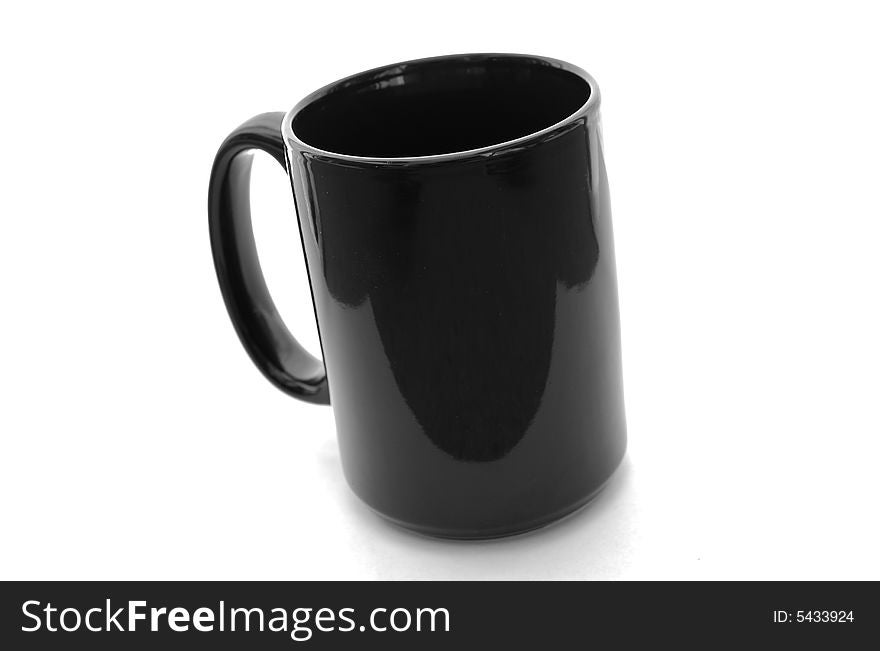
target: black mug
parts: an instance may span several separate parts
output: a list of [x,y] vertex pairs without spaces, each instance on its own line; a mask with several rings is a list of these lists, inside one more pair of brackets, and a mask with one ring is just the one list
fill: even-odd
[[[218,279],[230,317],[247,352],[269,381],[296,398],[333,406],[344,473],[353,491],[373,510],[397,524],[430,535],[457,538],[487,538],[519,533],[551,522],[583,506],[606,484],[624,455],[626,444],[617,289],[610,206],[599,119],[599,91],[593,79],[579,68],[557,60],[526,55],[478,54],[431,58],[387,66],[349,77],[311,94],[288,113],[265,113],[241,125],[222,143],[212,169],[209,194],[210,237]],[[249,207],[250,150],[265,150],[286,168],[291,181],[323,355],[323,364],[302,348],[283,325],[265,285],[254,246]]]

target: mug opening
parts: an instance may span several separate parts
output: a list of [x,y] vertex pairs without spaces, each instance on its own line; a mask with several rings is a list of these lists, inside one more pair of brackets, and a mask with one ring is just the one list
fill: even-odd
[[598,97],[589,77],[577,68],[551,59],[521,55],[464,55],[423,60],[390,66],[363,73],[331,85],[307,98],[288,117],[292,135],[307,147],[332,155],[344,157],[387,159],[437,157],[494,147],[538,134],[572,118]]

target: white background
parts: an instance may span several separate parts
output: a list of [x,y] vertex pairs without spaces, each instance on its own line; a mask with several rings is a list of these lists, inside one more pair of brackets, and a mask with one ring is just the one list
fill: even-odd
[[[468,2],[149,3],[138,9],[127,3],[22,3],[3,8],[0,23],[3,98],[0,102],[0,241],[2,406],[0,410],[0,577],[119,579],[492,578],[880,578],[880,400],[880,47],[869,3],[656,3]],[[294,401],[271,387],[251,364],[228,322],[211,263],[205,210],[208,175],[216,148],[230,130],[256,113],[288,109],[307,93],[343,75],[409,58],[472,51],[526,52],[566,59],[590,71],[599,81],[617,243],[630,449],[617,478],[593,505],[568,521],[531,535],[482,544],[429,540],[391,527],[363,507],[343,483],[331,410]],[[288,183],[280,167],[262,155],[254,170],[254,214],[267,280],[291,329],[316,351],[317,340]]]

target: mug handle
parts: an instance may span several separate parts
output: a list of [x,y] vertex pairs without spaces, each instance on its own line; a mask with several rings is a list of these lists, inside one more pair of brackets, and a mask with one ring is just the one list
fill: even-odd
[[250,178],[253,150],[259,149],[269,154],[287,170],[281,127],[284,113],[274,112],[259,115],[242,124],[229,135],[219,148],[211,172],[208,201],[210,237],[214,263],[219,283],[229,316],[244,347],[255,364],[271,383],[289,395],[305,401],[320,404],[329,404],[329,392],[324,364],[303,348],[290,333],[280,316],[269,293],[260,267],[253,234],[250,209]]

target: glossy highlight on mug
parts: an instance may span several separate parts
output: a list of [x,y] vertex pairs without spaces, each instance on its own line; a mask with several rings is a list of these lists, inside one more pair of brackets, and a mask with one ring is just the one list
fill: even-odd
[[[607,182],[598,123],[599,93],[594,81],[578,68],[550,59],[520,55],[461,55],[397,64],[354,76],[311,94],[287,115],[267,114],[241,126],[221,148],[214,170],[210,206],[213,250],[224,297],[243,344],[269,379],[293,395],[319,402],[327,393],[333,406],[345,475],[353,490],[373,509],[400,524],[429,534],[454,537],[490,537],[523,531],[556,519],[585,503],[604,485],[622,458],[626,443],[615,266]],[[255,147],[266,149],[285,162],[293,187],[327,378],[284,328],[265,289],[253,249],[243,152]]]

